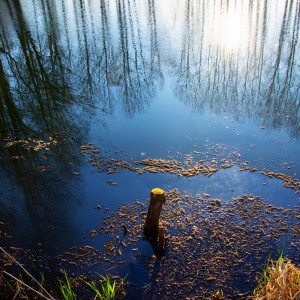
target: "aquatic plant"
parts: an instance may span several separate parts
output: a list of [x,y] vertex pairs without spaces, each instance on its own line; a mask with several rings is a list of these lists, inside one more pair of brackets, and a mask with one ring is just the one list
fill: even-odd
[[151,288],[151,285],[153,284],[149,283],[147,285],[146,283],[143,287],[144,292],[143,290],[143,292],[144,294],[148,292]]

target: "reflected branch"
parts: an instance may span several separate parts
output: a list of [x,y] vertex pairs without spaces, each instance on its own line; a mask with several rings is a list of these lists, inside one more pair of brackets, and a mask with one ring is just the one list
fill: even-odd
[[[184,10],[184,26],[182,40],[180,62],[174,72],[174,92],[186,105],[201,113],[206,107],[217,113],[227,112],[232,113],[237,120],[242,120],[245,116],[254,119],[260,124],[275,128],[282,126],[290,127],[293,136],[299,136],[298,114],[299,110],[299,86],[296,82],[298,64],[296,54],[299,48],[299,5],[294,1],[286,1],[283,7],[282,15],[280,9],[277,23],[281,21],[281,27],[278,33],[268,28],[269,15],[274,13],[276,5],[272,2],[266,0],[262,2],[250,2],[246,11],[243,3],[228,1],[222,5],[205,1],[198,3],[186,0]],[[241,38],[246,35],[247,39],[246,47],[241,46],[242,41],[237,41],[236,49],[228,49],[223,35],[230,34],[230,31],[223,33],[223,20],[230,23],[229,31],[234,29],[231,22],[236,21],[235,27],[241,25],[242,20],[248,20]],[[211,38],[213,28],[217,26],[216,24],[222,25],[216,35],[215,40]],[[269,51],[270,45],[274,43],[273,34],[277,38],[278,46]],[[200,22],[196,17],[200,15]],[[219,38],[220,32],[224,34]],[[236,20],[231,19],[236,15]],[[217,20],[221,20],[218,24]]]

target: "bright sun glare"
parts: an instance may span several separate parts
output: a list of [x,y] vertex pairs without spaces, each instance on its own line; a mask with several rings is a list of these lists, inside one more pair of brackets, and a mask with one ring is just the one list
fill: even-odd
[[230,11],[224,15],[221,19],[219,25],[220,25],[218,35],[218,42],[223,46],[225,50],[230,52],[238,50],[246,46],[247,38],[247,26],[246,19],[243,17],[241,12],[235,11]]

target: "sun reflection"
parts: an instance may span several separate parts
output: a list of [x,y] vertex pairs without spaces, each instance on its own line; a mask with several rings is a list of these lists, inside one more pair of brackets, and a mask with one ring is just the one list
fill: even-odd
[[226,51],[231,52],[240,50],[247,47],[247,43],[248,38],[247,23],[247,18],[244,16],[243,11],[240,11],[231,9],[227,12],[220,18],[218,34],[218,42]]

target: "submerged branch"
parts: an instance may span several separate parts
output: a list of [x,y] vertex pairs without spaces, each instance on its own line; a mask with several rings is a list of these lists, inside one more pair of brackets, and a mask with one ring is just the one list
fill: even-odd
[[[51,299],[55,300],[54,299],[50,294],[50,298],[47,297],[38,291],[28,285],[22,281],[11,274],[5,271],[3,271],[4,274],[8,276],[14,280],[18,283],[22,285],[38,295],[39,296],[43,298],[49,300],[53,300]],[[38,285],[41,287],[43,287],[40,284]],[[45,292],[44,288],[43,289]]]
[[[33,280],[38,286],[49,298],[48,298],[43,295],[44,298],[46,299],[55,300],[41,284],[33,276],[13,257],[8,253],[7,253],[1,246],[0,249],[5,255],[6,256],[19,267],[23,270],[25,274]],[[39,292],[34,289],[30,287],[26,284],[12,275],[8,273],[5,271],[3,271],[5,274],[11,277],[18,282],[29,288],[36,293],[40,294]]]

